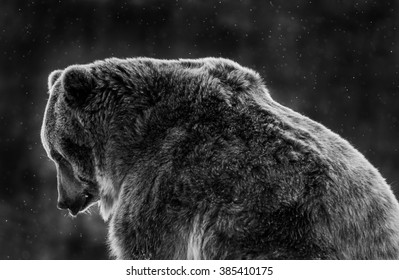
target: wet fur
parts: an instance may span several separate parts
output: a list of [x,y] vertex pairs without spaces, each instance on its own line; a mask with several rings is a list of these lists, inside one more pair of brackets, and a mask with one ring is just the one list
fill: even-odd
[[[102,216],[109,221],[109,242],[112,256],[122,259],[399,259],[399,211],[398,204],[390,188],[377,170],[349,143],[323,126],[277,103],[272,99],[258,74],[229,60],[212,58],[194,60],[112,59],[85,65],[72,66],[49,77],[51,96],[47,111],[54,112],[60,125],[50,125],[43,129],[44,142],[54,143],[62,135],[83,139],[79,146],[90,147],[93,160],[79,165],[93,164],[91,175],[98,184]],[[62,124],[76,119],[72,128],[62,131]],[[79,87],[87,88],[80,93]],[[66,87],[65,82],[73,84]]]

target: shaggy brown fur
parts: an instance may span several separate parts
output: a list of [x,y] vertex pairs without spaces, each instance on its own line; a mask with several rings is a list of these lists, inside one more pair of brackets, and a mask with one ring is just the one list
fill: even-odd
[[75,65],[53,72],[49,78],[50,97],[47,106],[42,129],[42,140],[46,150],[57,166],[58,174],[59,208],[68,208],[74,216],[99,200],[102,216],[109,221],[109,240],[112,254],[120,259],[399,259],[399,210],[397,201],[379,172],[349,143],[323,126],[273,101],[258,74],[229,60],[213,58],[193,60],[117,59],[113,58],[84,65]]

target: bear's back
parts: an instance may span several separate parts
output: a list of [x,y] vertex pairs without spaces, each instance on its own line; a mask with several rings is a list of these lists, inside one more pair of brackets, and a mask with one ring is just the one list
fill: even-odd
[[[119,143],[136,139],[141,142],[125,146],[115,143],[120,150],[114,154],[133,155],[131,171],[122,190],[122,199],[111,222],[111,238],[114,242],[114,251],[120,258],[281,258],[386,259],[399,257],[398,204],[390,188],[376,169],[353,147],[345,140],[320,124],[273,101],[258,73],[228,60],[212,58],[197,60],[182,60],[168,61],[139,58],[124,60],[113,59],[95,64],[97,75],[118,91],[124,85],[128,100],[135,91],[134,102],[124,102],[129,105],[146,98],[141,106],[147,106],[139,118],[125,118],[119,127],[135,129],[134,137],[118,138]],[[143,248],[141,242],[152,246]],[[158,232],[163,228],[168,228],[167,232]],[[140,147],[135,152],[129,147]]]

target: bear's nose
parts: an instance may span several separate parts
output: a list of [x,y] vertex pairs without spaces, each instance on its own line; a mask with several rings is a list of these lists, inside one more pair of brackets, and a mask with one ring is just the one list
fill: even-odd
[[68,209],[68,205],[66,201],[64,200],[59,200],[57,203],[57,208],[61,210],[66,209]]

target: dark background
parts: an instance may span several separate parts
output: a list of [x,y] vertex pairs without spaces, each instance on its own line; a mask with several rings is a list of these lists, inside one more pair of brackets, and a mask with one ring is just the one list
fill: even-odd
[[40,142],[39,132],[47,96],[47,76],[53,70],[77,63],[85,63],[112,56],[121,57],[146,56],[160,58],[196,58],[208,56],[227,57],[258,71],[265,80],[275,100],[320,122],[350,141],[376,166],[391,185],[395,193],[399,195],[398,109],[399,105],[398,86],[399,58],[398,1],[305,0],[293,1],[228,0],[216,1],[165,1],[149,0],[115,1],[108,0],[50,1],[0,0],[0,259],[96,259],[107,258],[106,245],[106,227],[95,208],[91,215],[82,215],[74,219],[56,208],[56,174],[54,166],[47,158]]

